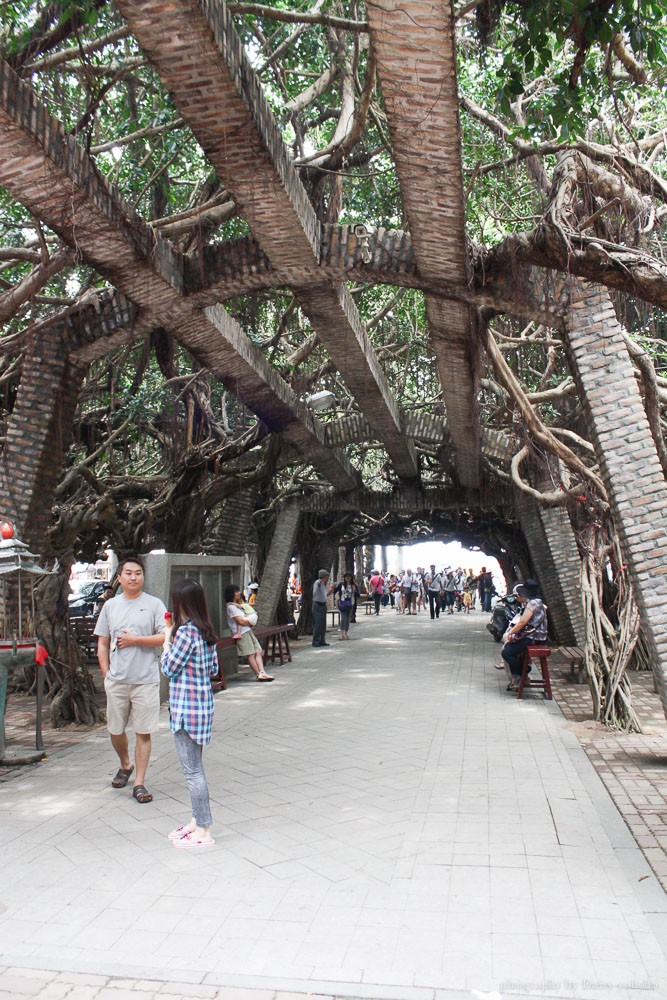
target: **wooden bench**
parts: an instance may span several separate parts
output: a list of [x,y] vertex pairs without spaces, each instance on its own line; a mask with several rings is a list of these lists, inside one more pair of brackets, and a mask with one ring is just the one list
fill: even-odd
[[584,652],[578,647],[559,647],[558,651],[563,658],[570,663],[570,676],[574,679],[577,684],[581,683],[584,669]]
[[[552,700],[552,695],[548,665],[548,658],[551,653],[551,648],[543,644],[525,647],[523,670],[517,691],[517,698],[521,699],[525,688],[542,688],[546,700]],[[540,666],[540,676],[530,677],[529,672],[531,660],[539,660]]]
[[[292,662],[288,633],[295,627],[290,624],[261,627],[254,630],[255,635],[262,645],[264,661],[274,663],[277,657],[281,666],[286,662]],[[269,657],[269,644],[271,644],[271,652]]]
[[94,634],[94,630],[97,623],[97,618],[86,616],[70,618],[70,629],[76,641],[85,651],[87,656],[94,657],[97,652],[98,637]]
[[340,619],[340,611],[336,608],[327,609],[326,615],[331,617],[331,626],[332,628],[339,623]]
[[[218,660],[219,670],[217,675],[213,675],[211,679],[211,685],[214,692],[216,692],[227,689],[227,684],[223,666],[223,658],[218,654]],[[216,645],[216,651],[233,647],[236,649],[237,641],[230,637],[219,639]]]

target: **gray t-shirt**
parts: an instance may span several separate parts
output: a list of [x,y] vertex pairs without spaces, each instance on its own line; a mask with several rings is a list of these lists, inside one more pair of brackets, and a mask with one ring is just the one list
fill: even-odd
[[106,602],[101,611],[94,631],[96,635],[110,638],[110,665],[108,677],[114,681],[130,684],[159,684],[159,662],[157,658],[159,647],[131,646],[120,650],[116,645],[117,636],[124,629],[136,635],[149,636],[164,632],[166,628],[164,616],[166,609],[162,601],[154,596],[144,593],[133,599],[128,599],[121,593]]

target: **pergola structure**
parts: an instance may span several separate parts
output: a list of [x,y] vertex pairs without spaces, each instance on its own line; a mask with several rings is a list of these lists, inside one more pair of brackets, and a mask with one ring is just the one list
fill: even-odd
[[[607,288],[582,280],[605,273],[585,246],[560,266],[558,253],[533,263],[518,251],[510,273],[502,253],[481,260],[471,253],[466,233],[453,6],[444,0],[382,0],[369,6],[367,23],[404,208],[405,232],[337,223],[318,214],[224,0],[115,0],[127,33],[132,33],[250,233],[205,243],[191,256],[139,215],[101,172],[94,156],[64,127],[30,87],[30,73],[0,62],[0,185],[54,233],[77,262],[86,264],[108,284],[78,306],[30,326],[20,383],[3,443],[0,506],[30,544],[41,546],[46,535],[86,366],[122,345],[163,330],[242,402],[279,446],[273,469],[299,463],[312,466],[320,486],[281,508],[263,576],[264,619],[273,616],[305,512],[335,514],[318,555],[321,561],[345,540],[345,513],[366,512],[381,523],[366,538],[386,541],[409,517],[419,517],[509,555],[506,563],[540,576],[561,643],[584,642],[584,620],[576,599],[581,561],[570,515],[590,488],[614,520],[640,612],[642,631],[667,711],[667,491],[660,449]],[[479,396],[485,358],[512,390],[512,377],[488,334],[488,317],[500,313],[547,324],[563,341],[594,455],[582,460],[538,420],[527,421],[528,433],[537,444],[555,446],[551,461],[564,495],[575,477],[569,502],[558,502],[535,470],[526,490],[509,471],[517,443],[482,424]],[[348,416],[322,420],[224,306],[242,295],[288,288],[350,396]],[[442,396],[419,413],[402,410],[350,290],[350,282],[422,290],[429,342]],[[372,442],[385,456],[390,491],[369,490],[349,448],[357,442]],[[236,497],[235,541],[242,546],[247,525]],[[437,471],[424,476],[424,453],[437,459]],[[618,287],[618,273],[609,267],[607,285]],[[245,496],[248,518],[253,512],[255,493]]]

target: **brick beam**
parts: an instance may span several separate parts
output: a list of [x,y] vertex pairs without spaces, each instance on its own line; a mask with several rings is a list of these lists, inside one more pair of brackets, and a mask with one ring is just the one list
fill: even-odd
[[19,537],[40,555],[46,556],[46,538],[52,515],[52,506],[65,454],[71,442],[75,411],[87,366],[76,366],[63,354],[57,333],[50,329],[35,335],[25,357],[19,390],[8,424],[6,439],[0,458],[0,513],[17,525]]
[[[323,231],[323,257],[320,263],[320,273],[334,279],[424,289],[424,283],[415,266],[410,235],[404,232],[379,230],[370,236],[370,261],[362,262],[358,240],[350,226],[324,226]],[[138,307],[113,288],[89,294],[85,300],[40,322],[40,327],[53,323],[61,324],[64,349],[77,361],[89,363],[149,332],[154,324],[139,315]],[[190,303],[201,308],[245,294],[281,286],[277,273],[254,240],[247,236],[204,247],[202,264],[185,256],[183,285]],[[567,277],[521,264],[517,275],[484,276],[481,272],[466,300],[528,320],[535,320],[553,328],[561,328],[567,307],[564,292],[569,296]]]
[[168,244],[153,233],[98,173],[92,161],[5,63],[0,63],[0,181],[10,194],[36,214],[128,298],[150,324],[171,330],[180,342],[271,428],[300,450],[304,459],[314,465],[337,489],[349,489],[358,483],[358,476],[344,456],[327,448],[321,426],[221,306],[202,311],[183,298],[180,262]]
[[179,110],[230,193],[281,281],[293,285],[300,306],[308,317],[355,400],[387,450],[398,476],[408,479],[417,478],[419,471],[415,447],[401,435],[396,404],[350,294],[344,284],[324,280],[320,271],[321,228],[227,10],[223,0],[118,0],[117,4],[146,55],[158,71]]
[[[301,500],[301,509],[305,511],[320,512],[343,511],[347,510],[372,513],[384,513],[391,511],[400,514],[421,514],[427,511],[450,510],[472,511],[481,510],[477,491],[466,492],[459,487],[441,488],[436,487],[414,488],[407,486],[390,491],[357,490],[341,496],[330,494],[314,494]],[[495,512],[498,517],[508,522],[508,511],[512,511],[512,494],[510,489],[498,486],[494,491],[492,500],[486,500],[483,510],[486,519]]]
[[664,711],[667,717],[667,486],[623,336],[608,292],[599,286],[574,281],[570,309],[565,328],[565,338],[572,371],[588,416],[597,458],[630,574],[639,611],[643,638],[649,650]]
[[392,146],[418,269],[426,285],[454,289],[451,303],[426,294],[426,313],[450,425],[458,475],[463,486],[479,487],[480,478],[478,423],[476,402],[480,364],[472,311],[460,301],[470,283],[468,271],[456,74],[453,7],[450,0],[378,0],[368,6],[367,13],[392,141]]
[[141,316],[138,307],[115,289],[105,289],[86,295],[73,307],[40,325],[49,325],[57,328],[63,350],[77,363],[89,363],[102,357],[119,347],[149,333],[154,327],[147,316]]
[[[400,414],[403,433],[412,440],[427,442],[431,444],[442,444],[449,441],[449,431],[446,417],[433,414],[401,410]],[[350,444],[373,440],[372,428],[361,414],[356,413],[324,424],[327,442],[332,446],[343,447]],[[481,452],[485,457],[509,463],[514,453],[510,439],[504,432],[482,427],[480,431]]]
[[[387,285],[423,290],[429,297],[457,301],[538,322],[553,328],[560,328],[569,303],[568,275],[518,262],[512,271],[496,269],[489,273],[482,258],[472,274],[472,284],[463,287],[439,276],[432,281],[418,269],[410,234],[404,231],[379,229],[368,233],[367,255],[362,257],[361,242],[352,226],[323,225],[318,283],[325,279]],[[246,236],[204,247],[202,261],[186,258],[185,284],[194,301],[203,306],[255,291],[281,287],[285,281],[252,237]]]

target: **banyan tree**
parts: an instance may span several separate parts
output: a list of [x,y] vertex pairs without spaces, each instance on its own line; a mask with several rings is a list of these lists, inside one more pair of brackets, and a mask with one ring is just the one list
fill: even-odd
[[[277,614],[289,559],[298,549],[305,577],[363,547],[430,536],[459,539],[498,557],[509,582],[522,573],[540,578],[558,643],[583,645],[596,716],[614,725],[635,726],[627,667],[651,667],[667,710],[666,266],[663,255],[667,184],[664,11],[660,2],[497,0],[409,0],[225,3],[221,0],[5,0],[0,6],[1,515],[15,522],[24,541],[62,571],[42,596],[39,633],[64,671],[77,660],[63,624],[69,566],[109,545],[117,550],[251,553],[262,579],[265,618]],[[60,717],[75,717],[74,699],[60,698]]]

